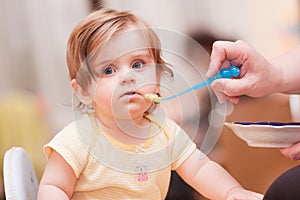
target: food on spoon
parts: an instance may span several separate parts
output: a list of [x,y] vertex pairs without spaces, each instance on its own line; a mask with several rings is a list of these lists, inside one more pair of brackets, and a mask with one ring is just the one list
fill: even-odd
[[153,102],[161,102],[159,101],[160,97],[156,94],[146,94],[144,95],[145,99],[147,99]]

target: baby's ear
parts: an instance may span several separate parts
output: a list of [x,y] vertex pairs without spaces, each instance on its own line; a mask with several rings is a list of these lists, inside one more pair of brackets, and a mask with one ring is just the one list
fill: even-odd
[[89,91],[83,89],[76,81],[76,79],[72,79],[71,84],[71,88],[72,86],[73,91],[76,95],[80,101],[81,102],[86,105],[91,105],[93,101],[92,95],[91,95]]

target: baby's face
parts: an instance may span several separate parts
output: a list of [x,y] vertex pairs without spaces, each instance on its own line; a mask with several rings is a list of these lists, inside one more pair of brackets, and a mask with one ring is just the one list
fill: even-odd
[[131,30],[117,35],[111,40],[101,47],[101,52],[96,57],[93,62],[93,67],[94,71],[97,75],[96,81],[93,85],[93,93],[92,91],[94,108],[97,115],[104,115],[114,119],[131,119],[143,116],[144,112],[148,110],[152,104],[149,100],[145,100],[144,95],[150,93],[156,93],[159,91],[160,73],[157,69],[153,58],[149,52],[149,46],[139,30]]

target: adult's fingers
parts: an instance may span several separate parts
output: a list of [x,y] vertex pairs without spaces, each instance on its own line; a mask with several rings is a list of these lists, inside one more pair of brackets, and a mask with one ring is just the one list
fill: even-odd
[[234,104],[238,104],[240,99],[239,96],[230,96],[232,97],[228,96],[227,95],[227,99]]
[[247,55],[248,48],[250,47],[246,42],[239,40],[235,42],[225,41],[218,41],[214,42],[211,55],[211,60],[208,71],[206,75],[208,77],[210,77],[217,73],[220,69],[225,67],[229,67],[232,65],[240,66],[244,64],[245,60],[245,55]]
[[300,158],[300,142],[296,144],[295,144],[292,146],[287,148],[283,148],[279,149],[282,154],[288,158],[292,160],[299,160]]
[[231,102],[235,104],[238,104],[239,102],[239,97],[237,96],[228,96],[224,93],[222,92],[214,91],[217,98],[219,102],[220,104],[221,102],[221,104],[225,102],[227,98],[230,102]]
[[231,97],[245,95],[243,94],[248,94],[250,89],[249,90],[249,86],[248,81],[242,78],[240,79],[219,79],[212,82],[211,86],[215,92],[221,92]]

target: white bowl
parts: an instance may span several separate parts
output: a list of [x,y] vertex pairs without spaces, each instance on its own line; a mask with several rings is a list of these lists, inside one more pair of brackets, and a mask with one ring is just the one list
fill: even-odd
[[289,101],[290,109],[293,122],[294,121],[300,121],[300,95],[289,95]]
[[238,137],[246,142],[249,146],[256,147],[277,148],[288,147],[300,141],[300,123],[292,122],[290,123],[272,122],[225,122],[225,125],[232,129],[232,130]]

